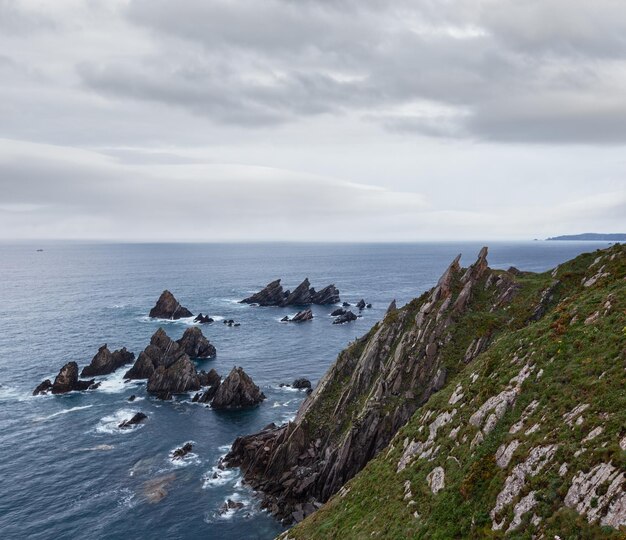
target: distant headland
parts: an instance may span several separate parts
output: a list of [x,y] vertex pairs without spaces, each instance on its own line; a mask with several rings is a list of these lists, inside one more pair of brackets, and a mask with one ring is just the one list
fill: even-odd
[[607,234],[601,233],[582,233],[584,234],[568,235],[564,235],[547,238],[546,240],[551,241],[610,241],[619,242],[626,241],[626,234],[622,233],[611,233]]

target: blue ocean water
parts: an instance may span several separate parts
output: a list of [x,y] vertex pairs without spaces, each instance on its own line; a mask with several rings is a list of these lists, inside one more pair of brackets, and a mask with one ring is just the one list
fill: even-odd
[[[304,394],[278,385],[305,376],[315,384],[350,340],[367,332],[395,297],[400,306],[434,285],[453,257],[462,252],[464,265],[471,264],[482,245],[471,243],[345,245],[299,244],[84,244],[70,243],[18,244],[0,244],[0,537],[4,539],[93,538],[162,538],[271,539],[283,528],[259,508],[253,493],[243,486],[237,470],[213,480],[216,462],[238,435],[251,433],[271,422],[282,423],[293,417]],[[241,365],[262,388],[268,399],[257,409],[241,412],[219,412],[191,402],[188,395],[166,403],[147,396],[142,382],[123,383],[124,368],[104,379],[100,390],[59,396],[31,396],[32,389],[45,378],[52,378],[63,364],[74,359],[81,367],[88,363],[102,343],[114,349],[124,346],[138,355],[159,325],[177,340],[190,322],[151,321],[146,315],[166,287],[190,310],[239,321],[241,327],[228,327],[219,321],[201,328],[218,350],[217,358],[198,364],[203,369],[214,367],[224,378],[234,365]],[[236,302],[280,276],[286,288],[293,288],[306,277],[318,288],[335,282],[343,299],[353,303],[362,298],[374,305],[355,323],[332,326],[329,307],[313,306],[315,320],[300,325],[280,323],[282,316],[296,312],[291,308],[260,308]],[[491,243],[489,260],[492,267],[544,271],[583,252],[606,246],[602,243],[562,242]],[[150,503],[144,496],[145,483],[165,477],[167,494],[159,503]],[[150,417],[143,426],[128,431],[118,430],[118,422],[141,410]],[[194,456],[174,465],[167,455],[187,441],[194,441]],[[227,497],[244,502],[245,508],[221,516],[217,511]],[[140,398],[131,404],[126,399],[133,393]]]

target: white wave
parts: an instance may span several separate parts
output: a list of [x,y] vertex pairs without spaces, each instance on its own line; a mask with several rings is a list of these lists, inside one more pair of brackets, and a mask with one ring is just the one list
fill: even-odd
[[209,315],[209,317],[213,319],[215,321],[222,321],[226,318],[224,316],[216,315]]
[[45,395],[35,396],[32,395],[32,391],[26,392],[21,391],[14,387],[4,385],[0,385],[0,402],[5,401],[25,401],[44,396]]
[[118,505],[130,508],[133,508],[137,503],[134,492],[128,488],[123,488],[119,490],[120,496],[118,500]]
[[281,403],[276,401],[272,404],[272,408],[277,408],[282,406]]
[[197,326],[201,324],[194,321],[195,316],[177,319],[152,318],[148,316],[142,316],[137,319],[141,322],[148,323],[169,324],[174,324],[188,326]]
[[281,422],[279,423],[285,423],[294,421],[296,416],[296,412],[291,413],[283,414],[281,417]]
[[58,416],[70,413],[75,411],[88,409],[94,406],[92,405],[88,405],[84,406],[78,406],[67,409],[62,410],[47,416],[41,416],[33,418],[33,422],[39,422],[48,420]]
[[141,385],[145,382],[141,380],[131,380],[126,383],[124,377],[128,366],[121,366],[119,369],[99,380],[100,384],[98,391],[105,393],[120,393],[132,387]]
[[226,444],[218,447],[218,450],[224,454],[222,455],[226,455],[226,453],[230,451],[231,447],[231,445],[230,444]]
[[96,433],[116,434],[123,433],[130,433],[144,426],[144,422],[125,428],[120,428],[119,424],[126,420],[131,419],[137,411],[132,409],[120,409],[113,414],[103,417],[95,428]]
[[115,448],[114,447],[113,445],[104,444],[100,444],[102,445],[97,445],[93,447],[78,448],[77,451],[109,451]]
[[270,385],[270,388],[280,391],[295,393],[301,392],[300,391],[300,389],[294,388],[290,386],[289,386]]
[[239,474],[237,469],[225,469],[223,470],[216,466],[214,466],[202,476],[203,483],[202,488],[207,489],[230,484],[237,480]]

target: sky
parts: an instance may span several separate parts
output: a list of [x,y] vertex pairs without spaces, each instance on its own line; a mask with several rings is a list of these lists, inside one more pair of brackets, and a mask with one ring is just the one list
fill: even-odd
[[53,239],[140,241],[358,241],[521,240],[584,232],[626,232],[626,6],[622,0],[395,0],[175,0],[0,0],[0,240]]

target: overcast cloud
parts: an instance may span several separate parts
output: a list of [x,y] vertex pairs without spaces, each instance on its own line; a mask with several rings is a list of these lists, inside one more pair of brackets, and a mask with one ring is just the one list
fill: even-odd
[[145,240],[392,240],[529,238],[588,231],[626,231],[626,8],[621,0],[444,0],[383,2],[378,0],[177,0],[61,0],[42,4],[35,0],[0,0],[0,238],[79,238]]

